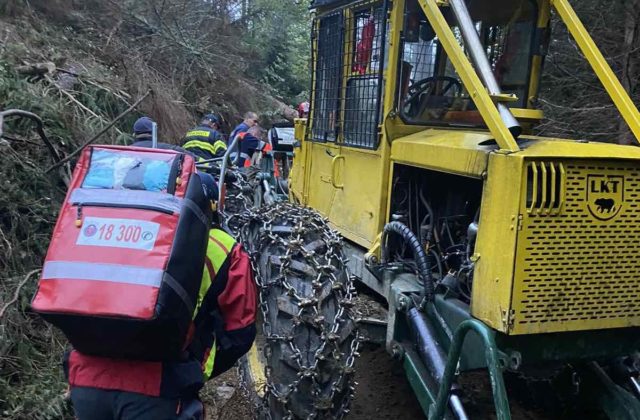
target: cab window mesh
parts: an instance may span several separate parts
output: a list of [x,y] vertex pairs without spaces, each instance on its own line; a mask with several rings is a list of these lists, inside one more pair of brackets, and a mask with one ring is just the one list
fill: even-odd
[[342,12],[340,12],[320,19],[314,26],[315,50],[315,69],[312,83],[313,93],[313,100],[311,110],[311,132],[312,140],[327,141],[335,141],[338,133],[338,120],[339,116],[343,53],[343,19]]
[[347,80],[344,116],[344,129],[343,144],[352,146],[367,148],[376,148],[378,143],[378,126],[380,119],[380,104],[383,80],[382,73],[384,62],[384,41],[386,30],[385,12],[382,7],[378,7],[361,10],[353,13],[347,21],[347,27],[354,28],[351,32],[352,36],[348,39],[346,47],[351,58],[351,62],[347,71],[348,76]]

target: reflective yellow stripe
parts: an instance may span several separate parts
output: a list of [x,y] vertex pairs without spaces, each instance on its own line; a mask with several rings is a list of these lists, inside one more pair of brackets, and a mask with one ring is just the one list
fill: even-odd
[[[205,265],[203,270],[202,279],[195,310],[193,316],[194,319],[200,308],[203,300],[212,284],[215,279],[211,277],[216,275],[233,247],[235,243],[234,239],[223,231],[218,229],[212,229],[209,233],[209,237],[207,249]],[[210,268],[214,271],[210,274]]]
[[211,376],[213,370],[215,357],[217,349],[216,342],[214,341],[212,348],[209,355],[206,360],[203,367],[203,371],[204,381],[207,381]]
[[198,297],[192,319],[194,319],[198,313],[204,298],[212,284],[212,279],[208,268],[206,262],[203,270],[202,279]]
[[220,150],[226,150],[227,148],[227,144],[220,140],[218,140],[214,143],[213,148],[215,149],[215,153],[216,153]]
[[195,130],[187,132],[186,137],[209,137],[211,133],[211,132],[203,130]]
[[[209,238],[207,248],[205,266],[203,270],[201,286],[199,292],[196,308],[193,315],[194,319],[200,308],[203,300],[212,284],[223,263],[224,263],[236,242],[235,239],[220,229],[211,229],[209,232]],[[215,339],[207,359],[203,361],[203,375],[205,381],[209,379],[213,371],[214,363],[216,352],[216,345]],[[213,273],[209,273],[212,268]]]
[[217,149],[214,146],[207,142],[203,141],[195,140],[191,140],[184,144],[183,148],[187,149],[196,148],[197,148],[208,151],[213,154],[215,154]]

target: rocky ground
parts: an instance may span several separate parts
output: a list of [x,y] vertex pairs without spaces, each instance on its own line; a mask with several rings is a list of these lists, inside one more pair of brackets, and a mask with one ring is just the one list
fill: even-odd
[[[395,419],[418,419],[423,417],[419,404],[402,372],[401,368],[393,361],[382,347],[365,346],[356,364],[356,372],[357,391],[348,420]],[[251,419],[253,410],[239,383],[236,371],[230,371],[209,383],[203,395],[208,407],[207,420]]]
[[[356,397],[352,405],[348,420],[377,420],[405,418],[410,419],[423,418],[423,413],[403,373],[401,366],[391,358],[382,346],[366,344],[360,349],[361,356],[356,363],[356,379],[357,384]],[[251,419],[253,410],[250,402],[240,386],[236,371],[230,371],[209,383],[203,393],[203,397],[208,407],[208,420]],[[364,295],[359,295],[356,302],[356,309],[359,317],[386,319],[386,309],[378,302]]]

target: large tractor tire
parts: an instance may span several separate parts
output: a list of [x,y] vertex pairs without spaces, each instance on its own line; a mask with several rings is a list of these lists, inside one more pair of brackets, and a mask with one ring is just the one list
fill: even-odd
[[241,372],[246,388],[259,407],[258,417],[273,419],[339,419],[348,413],[354,390],[353,384],[354,364],[359,343],[358,334],[352,311],[355,293],[352,281],[346,269],[340,235],[328,227],[325,220],[314,211],[287,203],[279,203],[274,206],[260,209],[243,229],[242,239],[251,253],[259,291],[260,313],[259,332],[256,343],[241,364]]

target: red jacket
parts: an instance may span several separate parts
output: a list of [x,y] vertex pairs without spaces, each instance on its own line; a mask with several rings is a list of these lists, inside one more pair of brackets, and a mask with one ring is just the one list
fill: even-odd
[[255,323],[257,304],[257,293],[249,257],[238,242],[230,249],[226,249],[224,245],[211,237],[210,246],[215,246],[215,242],[227,253],[227,257],[217,271],[211,261],[207,261],[205,269],[212,280],[211,286],[204,297],[201,309],[194,320],[194,339],[185,351],[184,360],[177,362],[152,362],[133,360],[122,360],[84,355],[74,350],[66,354],[64,365],[69,385],[132,392],[153,396],[160,396],[170,398],[194,396],[204,384],[203,365],[215,340],[217,349],[212,377],[227,371],[251,346],[256,335]]

